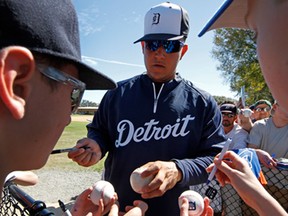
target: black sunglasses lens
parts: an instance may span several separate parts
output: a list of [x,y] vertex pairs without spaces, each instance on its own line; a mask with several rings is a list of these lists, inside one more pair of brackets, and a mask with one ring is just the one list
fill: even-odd
[[178,52],[179,52],[181,48],[183,45],[183,43],[179,41],[146,41],[146,48],[152,51],[155,51],[162,45],[165,50],[165,52],[169,54],[169,53]]
[[146,48],[147,48],[152,51],[156,51],[160,46],[160,45],[159,41],[149,41],[145,42],[146,44]]
[[226,117],[231,118],[235,116],[234,114],[222,113],[222,116],[228,116]]
[[162,43],[164,48],[165,48],[166,53],[170,53],[179,52],[181,48],[181,42],[179,41],[163,41]]

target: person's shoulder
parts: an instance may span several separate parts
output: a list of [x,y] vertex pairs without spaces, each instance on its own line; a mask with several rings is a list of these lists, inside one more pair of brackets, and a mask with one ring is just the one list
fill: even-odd
[[218,111],[217,110],[221,111],[218,108],[218,105],[214,97],[208,92],[194,85],[191,81],[183,79],[183,83],[184,82],[186,87],[185,88],[186,91],[190,91],[191,94],[194,102],[199,109],[206,108],[204,109],[208,112],[214,112],[214,113]]
[[136,75],[136,76],[123,80],[122,80],[118,82],[117,83],[117,88],[118,88],[125,85],[132,83],[134,83],[141,78],[142,75]]
[[123,91],[123,89],[129,90],[137,81],[138,80],[140,79],[141,75],[139,75],[123,80],[117,82],[117,87],[113,89],[108,90],[103,98],[103,99],[107,100],[108,98],[109,100],[114,97],[118,95],[119,95],[119,93]]
[[236,133],[239,134],[237,133],[242,134],[248,135],[249,133],[245,130],[238,124],[237,123],[234,125],[235,131],[235,135]]
[[143,75],[136,75],[136,76],[123,80],[117,82],[117,87],[113,89],[108,90],[107,93],[108,95],[112,95],[115,94],[115,93],[123,90],[123,88],[132,88],[132,86],[140,80]]
[[271,120],[271,118],[266,118],[258,120],[254,123],[254,126],[252,127],[257,126],[264,126],[268,124]]
[[252,128],[250,132],[251,134],[251,131],[264,131],[268,124],[269,124],[268,121],[269,123],[269,118],[265,118],[265,119],[258,120],[254,123]]
[[195,85],[194,84],[192,81],[182,78],[182,81],[185,87],[186,88],[193,92],[194,94],[198,95],[204,99],[205,101],[209,100],[208,101],[212,98],[214,99],[214,97],[208,92],[207,91],[200,88]]

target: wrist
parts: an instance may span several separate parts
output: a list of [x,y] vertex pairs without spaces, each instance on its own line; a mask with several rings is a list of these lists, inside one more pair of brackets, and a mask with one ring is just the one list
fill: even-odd
[[181,170],[178,166],[176,162],[175,164],[175,161],[172,161],[174,165],[177,172],[177,174],[176,178],[177,182],[180,182],[182,179],[183,175]]
[[[178,173],[177,178],[177,182],[180,182],[182,179],[182,171],[177,168]],[[176,165],[176,167],[177,167],[177,166]]]

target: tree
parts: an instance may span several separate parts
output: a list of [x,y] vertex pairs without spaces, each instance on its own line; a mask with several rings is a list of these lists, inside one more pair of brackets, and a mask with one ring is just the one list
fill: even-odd
[[231,101],[235,103],[236,105],[237,101],[237,100],[223,96],[213,96],[217,103],[219,105],[225,101]]
[[257,48],[255,37],[255,33],[249,30],[231,29],[216,29],[214,37],[214,46],[212,52],[212,57],[216,59],[221,63],[217,66],[217,70],[222,71],[221,75],[230,86],[231,91],[237,92],[240,97],[241,86],[245,86],[245,91],[249,97],[246,98],[247,104],[252,104],[258,100],[263,98],[268,100],[273,101],[272,96],[261,72],[259,61],[258,61],[256,48]]

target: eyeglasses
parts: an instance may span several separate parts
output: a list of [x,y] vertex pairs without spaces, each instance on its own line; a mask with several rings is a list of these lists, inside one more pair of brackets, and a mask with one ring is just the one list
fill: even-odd
[[164,51],[168,54],[171,53],[179,52],[182,47],[184,46],[184,42],[176,40],[170,40],[172,41],[164,40],[156,40],[154,41],[145,41],[146,46],[145,44],[146,49],[147,49],[151,51],[155,51],[161,46],[166,50]]
[[85,83],[84,83],[77,79],[63,72],[56,69],[57,68],[50,67],[43,65],[38,64],[37,67],[42,74],[51,79],[64,84],[67,85],[69,85],[73,87],[73,89],[71,93],[71,112],[74,113],[77,109],[80,104],[82,98],[86,87]]
[[230,113],[222,113],[221,112],[222,116],[227,116],[225,117],[231,118],[235,117],[235,115]]
[[257,112],[261,112],[262,111],[266,112],[270,111],[270,108],[268,107],[264,107],[266,108],[256,108],[255,111]]

